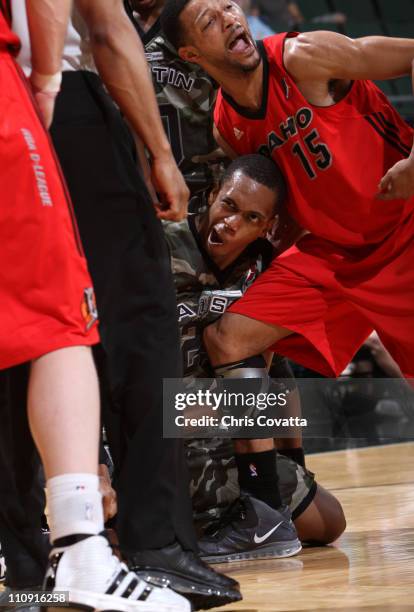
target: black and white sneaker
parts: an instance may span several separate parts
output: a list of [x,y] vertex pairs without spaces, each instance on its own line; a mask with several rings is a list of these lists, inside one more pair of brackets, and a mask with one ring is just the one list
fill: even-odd
[[161,584],[167,580],[171,588],[190,600],[195,610],[217,607],[236,602],[242,599],[238,582],[231,578],[215,571],[201,560],[199,556],[192,552],[183,550],[180,544],[176,543],[162,549],[136,552],[128,557],[129,566],[140,576],[151,584]]
[[[162,588],[148,584],[134,573],[113,554],[106,538],[99,536],[90,536],[64,548],[53,548],[50,557],[50,562],[45,581],[45,591],[68,592],[70,607],[97,612],[107,610],[119,612],[191,612],[191,606],[188,600],[177,594],[166,585]],[[52,605],[49,610],[54,609]]]
[[240,498],[236,500],[222,516],[210,526],[199,542],[200,556],[209,563],[218,563],[258,559],[280,558],[289,557],[297,554],[301,549],[301,544],[297,536],[296,530],[292,521],[289,508],[285,507],[275,510],[263,502],[246,493],[242,493]]

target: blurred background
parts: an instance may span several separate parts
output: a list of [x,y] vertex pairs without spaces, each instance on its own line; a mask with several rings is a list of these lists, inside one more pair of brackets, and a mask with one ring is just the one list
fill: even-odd
[[[298,0],[294,1],[284,0],[239,0],[239,3],[249,15],[250,26],[256,39],[260,39],[273,33],[291,30],[303,31],[326,30],[338,32],[353,38],[357,38],[369,35],[381,35],[413,38],[414,34],[414,0]],[[414,124],[414,101],[410,77],[377,83],[409,123]]]

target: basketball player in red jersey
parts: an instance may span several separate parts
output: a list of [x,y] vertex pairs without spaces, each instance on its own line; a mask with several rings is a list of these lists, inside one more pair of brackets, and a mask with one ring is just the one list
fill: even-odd
[[[249,366],[251,359],[269,347],[326,376],[338,375],[374,328],[406,376],[414,376],[414,276],[412,264],[414,253],[414,175],[413,132],[370,79],[386,79],[413,73],[414,40],[370,36],[356,40],[330,32],[288,33],[271,36],[256,46],[240,8],[231,0],[168,0],[163,19],[163,29],[184,59],[202,66],[221,86],[215,110],[215,123],[218,141],[232,156],[256,152],[273,157],[285,174],[290,188],[288,211],[306,233],[295,246],[283,253],[219,322],[206,330],[205,341],[217,373],[226,378],[236,362],[241,371]],[[209,236],[218,253],[239,217],[238,211],[234,211],[234,219],[222,234]]]
[[46,473],[52,549],[46,588],[68,592],[69,604],[92,610],[108,608],[125,612],[144,610],[180,612],[190,610],[189,602],[170,590],[150,586],[118,560],[102,535],[103,525],[102,499],[98,487],[97,467],[99,426],[99,392],[90,346],[98,341],[93,291],[69,202],[46,130],[52,121],[55,99],[59,90],[61,57],[71,4],[70,0],[26,0],[31,39],[33,71],[29,85],[14,60],[21,44],[9,27],[9,6],[5,0],[0,0],[0,261],[0,370],[31,360],[28,410],[32,433],[40,452]]

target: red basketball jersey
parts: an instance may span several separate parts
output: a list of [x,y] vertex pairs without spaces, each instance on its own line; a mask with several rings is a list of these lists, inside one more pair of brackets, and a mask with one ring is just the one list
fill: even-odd
[[289,209],[292,215],[303,227],[318,236],[344,246],[359,246],[382,241],[405,218],[414,211],[414,198],[407,201],[397,200],[386,202],[375,199],[379,182],[389,168],[409,155],[413,141],[413,132],[374,83],[367,81],[355,81],[347,95],[339,102],[329,107],[314,106],[305,99],[283,65],[284,38],[298,35],[291,33],[272,36],[258,44],[264,63],[263,98],[261,108],[255,112],[241,108],[220,89],[215,110],[215,123],[222,136],[239,155],[258,152],[272,157],[282,169],[289,186]]
[[20,42],[18,37],[13,32],[10,27],[11,17],[10,6],[8,0],[0,0],[0,51],[6,50],[15,55],[17,54],[20,48]]

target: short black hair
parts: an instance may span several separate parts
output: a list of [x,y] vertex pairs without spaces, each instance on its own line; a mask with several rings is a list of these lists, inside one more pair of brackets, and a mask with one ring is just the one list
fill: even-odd
[[161,28],[165,37],[175,48],[177,50],[182,46],[186,44],[184,37],[183,27],[180,18],[181,14],[187,5],[192,0],[166,0],[161,16]]
[[279,208],[283,206],[285,202],[287,193],[287,188],[285,179],[278,165],[271,159],[259,154],[250,154],[235,158],[227,168],[221,180],[221,186],[238,171],[242,172],[246,176],[274,191],[277,196],[275,207]]

